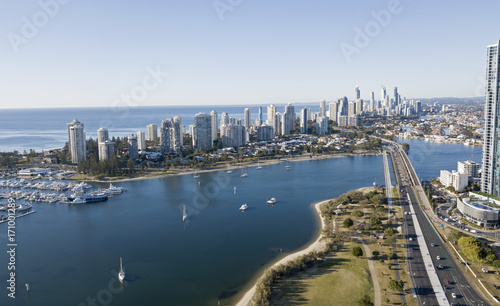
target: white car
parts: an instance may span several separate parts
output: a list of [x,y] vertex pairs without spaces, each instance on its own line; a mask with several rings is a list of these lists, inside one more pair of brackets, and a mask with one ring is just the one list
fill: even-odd
[[437,260],[440,260],[440,256],[437,256]]
[[456,294],[454,293],[452,293],[452,298],[456,298]]

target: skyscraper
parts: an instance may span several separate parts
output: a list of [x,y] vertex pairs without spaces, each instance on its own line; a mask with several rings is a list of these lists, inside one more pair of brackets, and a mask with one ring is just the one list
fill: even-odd
[[326,116],[326,101],[324,100],[323,99],[320,103],[320,107],[319,116],[324,116],[322,117]]
[[156,141],[157,137],[157,132],[158,128],[156,124],[151,124],[147,125],[147,138],[145,138],[149,141]]
[[71,122],[67,124],[68,128],[68,137],[69,141],[68,142],[69,150],[71,153],[72,163],[77,164],[81,161],[86,160],[86,140],[84,128],[84,124],[75,119]]
[[329,104],[329,120],[331,120],[337,122],[338,120],[337,115],[338,117],[338,104],[337,102],[333,102]]
[[100,128],[97,132],[97,137],[98,143],[103,143],[107,140],[109,140],[109,135],[108,130],[104,128]]
[[395,106],[399,105],[400,101],[399,103],[399,99],[398,88],[396,87],[394,87],[394,104]]
[[[212,142],[212,127],[211,118],[210,114],[203,113],[199,113],[195,115],[194,125],[193,146],[195,149],[199,149],[203,148],[207,149],[212,147],[213,143]],[[222,127],[221,130],[222,133]]]
[[295,117],[294,106],[292,106],[290,102],[285,108],[285,111],[283,115],[282,125],[282,129],[281,134],[284,135],[289,135],[294,130],[295,124]]
[[221,115],[220,124],[220,130],[221,130],[220,132],[222,133],[222,130],[224,125],[228,125],[230,120],[229,121],[229,116],[227,112],[223,112]]
[[146,150],[146,140],[144,131],[138,131],[137,134],[138,149],[142,151],[142,150]]
[[109,139],[109,135],[108,130],[104,128],[101,128],[97,131],[98,149],[99,160],[105,160],[109,159],[113,154],[114,156],[114,142],[110,142]]
[[[267,119],[266,123],[274,127],[275,125],[275,120],[274,122],[276,111],[276,106],[272,104],[267,107]],[[277,134],[278,134],[277,130],[275,129],[274,133]]]
[[499,102],[499,81],[498,77],[500,60],[500,40],[494,45],[487,46],[487,55],[485,99],[485,108],[484,117],[485,123],[483,141],[482,164],[483,169],[481,183],[481,191],[489,194],[500,195],[500,162],[499,158],[500,148],[500,137],[498,129],[500,128],[498,121],[500,120],[499,112],[500,107]]
[[383,101],[385,101],[386,97],[386,87],[382,85],[381,90],[381,96],[380,100],[383,104]]
[[358,99],[360,99],[360,92],[359,85],[356,85],[355,90],[355,97],[356,101]]
[[138,146],[137,137],[134,135],[128,137],[128,149],[129,157],[133,159],[137,159],[139,157],[138,150]]
[[162,153],[179,153],[182,145],[182,136],[180,124],[180,117],[174,117],[172,118],[168,118],[162,121],[161,130],[161,136],[162,134],[161,140],[160,147]]
[[316,118],[317,128],[317,134],[319,135],[323,135],[327,134],[328,130],[328,120],[326,117],[320,116]]
[[214,109],[210,114],[212,118],[212,144],[213,142],[213,141],[217,140],[218,131],[218,127],[217,125],[218,121],[217,117],[217,113]]
[[300,117],[300,133],[303,134],[307,134],[308,126],[308,119],[307,108],[304,107],[300,112],[301,116]]
[[258,118],[259,122],[258,125],[262,124],[263,122],[263,118],[262,107],[259,107],[259,111]]
[[244,111],[244,125],[247,130],[250,128],[251,122],[251,115],[250,110],[249,108],[245,108]]
[[107,160],[111,158],[114,154],[114,145],[115,143],[108,140],[106,140],[106,141],[98,143],[98,148],[99,160]]
[[374,92],[372,90],[371,94],[370,109],[370,111],[374,111],[378,108],[377,107],[374,96]]

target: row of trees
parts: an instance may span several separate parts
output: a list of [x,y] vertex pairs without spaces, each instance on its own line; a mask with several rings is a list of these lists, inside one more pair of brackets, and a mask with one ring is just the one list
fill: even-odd
[[286,275],[302,271],[316,263],[319,258],[323,258],[326,254],[337,251],[338,249],[336,242],[332,242],[328,243],[325,251],[321,252],[312,251],[293,260],[273,268],[268,269],[261,278],[257,281],[255,293],[251,302],[255,305],[270,305],[270,301],[272,293],[272,287],[276,280]]

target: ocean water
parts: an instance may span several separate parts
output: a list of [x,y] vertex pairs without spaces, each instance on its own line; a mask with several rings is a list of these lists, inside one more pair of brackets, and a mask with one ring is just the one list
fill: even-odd
[[[97,129],[103,127],[109,130],[110,137],[123,137],[142,131],[146,132],[146,126],[152,123],[160,127],[163,119],[175,116],[181,116],[183,125],[188,129],[189,125],[194,123],[195,114],[201,112],[209,113],[214,109],[218,114],[219,123],[222,112],[227,112],[229,116],[238,119],[243,119],[244,106],[167,106],[163,107],[129,107],[83,108],[28,109],[0,109],[0,152],[23,151],[33,149],[37,151],[61,148],[68,141],[67,126],[73,119],[77,119],[84,124],[87,137],[97,138]],[[262,107],[264,122],[266,118],[267,105],[250,105],[252,122],[258,118],[258,106]],[[319,104],[294,104],[296,115],[302,107],[311,108],[313,113],[319,111]],[[277,105],[277,111],[283,113],[284,105]]]

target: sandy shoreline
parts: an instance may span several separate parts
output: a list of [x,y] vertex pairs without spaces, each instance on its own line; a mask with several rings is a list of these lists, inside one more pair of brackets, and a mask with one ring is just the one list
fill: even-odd
[[[325,221],[323,217],[321,217],[320,206],[325,203],[331,200],[326,200],[315,204],[314,206],[319,217],[321,221],[321,229],[317,239],[304,249],[300,250],[289,255],[283,258],[268,268],[266,270],[288,262],[293,260],[298,257],[306,254],[314,250],[318,251],[322,251],[325,245],[324,241],[321,241],[322,237],[321,232],[325,227]],[[255,292],[256,285],[254,284],[251,289],[248,290],[236,305],[237,306],[249,306]]]
[[[333,158],[337,158],[360,155],[379,155],[380,153],[376,151],[362,151],[364,152],[352,153],[348,153],[330,154],[310,156],[308,155],[289,158],[284,158],[268,160],[260,160],[260,164],[256,161],[248,161],[231,165],[232,171],[246,167],[252,167],[270,165],[280,163],[286,161],[295,162],[307,160],[317,160]],[[179,173],[154,174],[150,176],[144,176],[133,178],[104,180],[88,179],[90,178],[84,179],[79,178],[74,180],[84,180],[89,182],[106,183],[115,183],[131,181],[155,179],[183,175],[187,175],[197,173],[204,173],[228,170],[226,165],[219,165],[214,168],[201,170],[199,169],[179,169]]]

